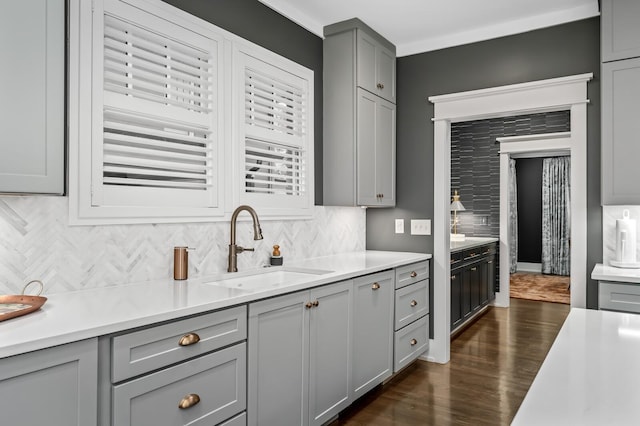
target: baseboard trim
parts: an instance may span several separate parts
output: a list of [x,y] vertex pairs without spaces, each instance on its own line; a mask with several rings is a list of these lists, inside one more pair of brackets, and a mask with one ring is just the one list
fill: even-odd
[[517,272],[529,272],[540,273],[542,272],[542,268],[541,263],[521,262],[517,262]]

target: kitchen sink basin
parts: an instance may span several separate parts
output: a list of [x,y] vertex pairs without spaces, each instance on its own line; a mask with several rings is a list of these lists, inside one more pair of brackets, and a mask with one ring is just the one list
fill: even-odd
[[330,273],[334,271],[315,269],[284,267],[278,267],[274,268],[267,268],[260,270],[229,274],[213,281],[207,281],[206,284],[235,289],[248,291],[265,290],[276,288],[280,288],[311,281],[322,275]]

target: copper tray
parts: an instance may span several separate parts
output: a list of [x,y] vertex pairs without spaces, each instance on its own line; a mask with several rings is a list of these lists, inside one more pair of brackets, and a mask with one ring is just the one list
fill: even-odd
[[[34,280],[25,285],[21,295],[0,295],[0,321],[6,320],[31,313],[38,310],[46,302],[47,298],[40,295],[43,289],[42,281]],[[34,283],[39,284],[39,290],[37,295],[26,295],[24,294],[27,288]]]

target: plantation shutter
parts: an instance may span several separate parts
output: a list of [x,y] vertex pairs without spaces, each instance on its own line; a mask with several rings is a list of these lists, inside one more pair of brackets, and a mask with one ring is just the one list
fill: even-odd
[[218,49],[217,42],[157,16],[116,0],[105,0],[101,25],[95,25],[100,37],[94,35],[95,43],[101,43],[101,48],[95,49],[94,64],[100,64],[97,81],[103,87],[95,93],[102,94],[99,129],[95,129],[92,157],[92,205],[160,207],[218,207],[220,168],[217,113]]
[[309,185],[310,181],[309,104],[309,80],[245,54],[242,58],[243,67],[242,76],[244,83],[242,97],[243,119],[242,158],[241,201],[274,208],[308,208],[310,204],[310,196]]

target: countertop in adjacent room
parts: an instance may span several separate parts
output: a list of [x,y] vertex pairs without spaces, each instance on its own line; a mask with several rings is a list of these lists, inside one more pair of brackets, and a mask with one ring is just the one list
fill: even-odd
[[640,417],[640,315],[624,313],[573,308],[570,312],[515,417],[512,425],[610,425],[637,424]]
[[621,268],[600,264],[596,264],[592,272],[591,277],[592,279],[600,281],[611,281],[635,283],[640,283],[640,269]]
[[451,252],[455,252],[470,248],[471,248],[499,241],[499,239],[494,237],[466,237],[465,241],[451,241],[450,246]]

